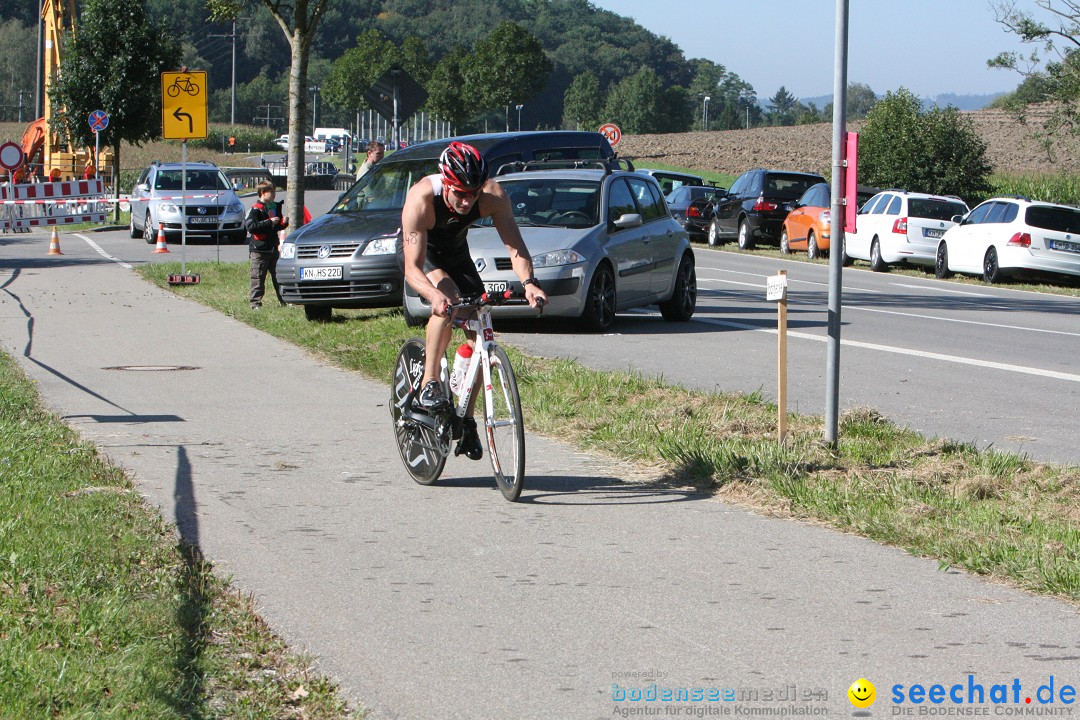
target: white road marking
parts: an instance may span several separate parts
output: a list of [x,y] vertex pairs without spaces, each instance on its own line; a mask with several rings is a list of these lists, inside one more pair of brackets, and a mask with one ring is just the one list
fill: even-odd
[[[841,338],[840,345],[897,354],[1016,373],[1080,383],[1080,375],[1036,368],[976,359],[899,347],[849,340]],[[697,322],[775,335],[779,330],[741,323],[694,316],[693,320]],[[830,339],[825,335],[819,335],[789,330],[787,334],[791,337],[818,342],[826,342]],[[643,309],[635,311],[641,314],[657,315],[657,313]]]
[[133,266],[110,255],[91,239],[86,236],[79,233],[72,233],[77,237],[81,238],[97,252],[105,258],[114,262],[127,269],[133,269]]
[[980,297],[995,298],[995,296],[985,293],[972,292],[966,291],[954,290],[936,287],[932,288],[925,286],[901,283],[891,283],[896,286],[921,290],[930,290],[940,292],[950,293],[969,296]]

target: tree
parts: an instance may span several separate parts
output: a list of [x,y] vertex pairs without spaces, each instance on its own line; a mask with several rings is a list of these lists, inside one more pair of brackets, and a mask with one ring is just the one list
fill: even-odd
[[0,77],[5,81],[0,84],[0,119],[29,122],[37,118],[33,88],[36,79],[34,65],[26,60],[35,56],[36,29],[25,26],[16,18],[0,24],[0,46],[6,49],[0,57]]
[[902,87],[896,93],[888,92],[871,110],[860,135],[859,180],[865,184],[939,194],[953,194],[972,199],[989,190],[990,165],[985,156],[986,146],[976,133],[970,118],[963,116],[954,108],[935,109],[922,113],[920,99]]
[[463,69],[467,88],[480,105],[479,110],[491,110],[507,108],[506,127],[509,131],[509,105],[528,101],[542,89],[553,66],[546,56],[538,39],[520,26],[508,21],[502,23],[485,38],[475,45],[472,55],[472,62]]
[[605,120],[619,125],[623,132],[633,134],[658,132],[661,99],[664,89],[659,77],[651,68],[642,67],[638,72],[618,82],[609,89],[603,111]]
[[[877,96],[868,85],[860,83],[852,83],[848,85],[846,103],[846,113],[848,120],[865,118],[877,101]],[[828,110],[831,118],[831,103]]]
[[[66,40],[58,76],[49,93],[52,108],[51,129],[74,146],[94,147],[94,138],[87,121],[87,116],[97,108],[109,113],[109,126],[99,134],[100,144],[112,148],[112,178],[119,179],[121,142],[137,144],[162,136],[160,74],[175,67],[180,55],[180,48],[163,29],[148,22],[141,3],[132,3],[127,0],[87,0],[77,32]],[[114,191],[119,195],[119,183],[114,181]],[[115,217],[120,216],[117,204]]]
[[[305,122],[307,115],[306,99],[308,95],[308,68],[312,43],[317,28],[331,0],[257,0],[270,11],[289,43],[291,52],[289,78],[289,135],[294,139],[304,137]],[[291,142],[288,150],[287,189],[287,204],[290,224],[297,228],[302,224],[304,196],[303,189],[304,147],[303,142]],[[214,20],[235,20],[252,0],[206,0]]]
[[323,95],[327,102],[338,109],[351,110],[367,107],[363,96],[372,85],[391,67],[402,62],[402,55],[398,47],[376,29],[370,29],[357,38],[355,47],[348,50],[332,64],[331,70],[322,87]]
[[770,121],[773,125],[784,126],[793,125],[798,114],[798,100],[782,85],[769,101],[771,108],[769,112],[769,117]]
[[458,47],[447,53],[434,67],[428,80],[426,88],[429,94],[426,105],[430,112],[450,122],[452,127],[458,127],[468,119],[473,111],[464,94],[465,81],[463,68],[468,66],[473,61],[470,55],[464,48]]
[[599,80],[597,76],[591,72],[585,71],[576,76],[564,96],[564,108],[563,123],[564,127],[578,129],[596,129],[601,123],[601,114],[603,105]]
[[996,19],[1009,32],[1016,34],[1025,43],[1030,43],[1037,48],[1026,58],[1015,52],[1002,53],[988,61],[989,66],[1009,69],[1019,72],[1026,78],[1035,80],[1035,84],[1024,89],[1033,93],[1014,97],[1012,105],[1022,116],[1023,108],[1028,102],[1046,100],[1054,103],[1051,113],[1044,122],[1039,135],[1048,149],[1053,137],[1065,134],[1080,135],[1080,2],[1076,0],[1036,0],[1035,5],[1050,16],[1049,22],[1045,22],[1029,12],[1017,10],[1014,2],[1002,0],[992,4]]

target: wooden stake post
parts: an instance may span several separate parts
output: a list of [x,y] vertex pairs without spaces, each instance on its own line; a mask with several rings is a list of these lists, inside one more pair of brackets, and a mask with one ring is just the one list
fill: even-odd
[[783,443],[786,437],[787,373],[787,272],[782,270],[777,275],[767,279],[767,300],[773,300],[778,301],[778,393],[777,397],[778,413],[778,442]]

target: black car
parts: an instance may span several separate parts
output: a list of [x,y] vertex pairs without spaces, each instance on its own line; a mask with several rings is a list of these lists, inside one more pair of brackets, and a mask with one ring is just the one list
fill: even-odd
[[822,176],[810,173],[778,170],[754,169],[744,173],[733,183],[726,196],[717,202],[714,216],[710,225],[708,239],[710,245],[716,245],[723,238],[737,237],[740,249],[752,249],[758,238],[778,242],[784,220],[796,199],[814,184],[825,182]]
[[423,177],[438,173],[437,158],[452,139],[472,144],[485,156],[494,174],[503,164],[542,160],[604,160],[615,155],[609,142],[600,132],[540,131],[488,134],[445,139],[413,145],[388,155],[344,193],[330,212],[293,231],[283,243],[275,274],[285,302],[304,306],[308,320],[329,320],[333,308],[361,308],[402,306],[404,279],[396,258],[395,248],[404,200],[409,188]]
[[666,197],[672,217],[681,223],[692,239],[706,239],[714,212],[714,204],[727,195],[725,188],[714,186],[693,185],[675,188]]

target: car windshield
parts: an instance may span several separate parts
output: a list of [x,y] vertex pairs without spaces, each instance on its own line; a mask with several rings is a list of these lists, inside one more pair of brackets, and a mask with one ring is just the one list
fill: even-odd
[[[219,170],[198,170],[188,169],[186,175],[186,190],[229,190],[233,187]],[[180,190],[182,186],[182,179],[181,170],[162,170],[157,173],[154,186],[154,190]]]
[[766,178],[764,188],[764,195],[776,198],[794,200],[801,196],[807,189],[816,184],[822,182],[822,178],[814,176],[779,174],[769,173]]
[[716,200],[719,194],[716,189],[694,187],[689,189],[690,195],[690,199],[693,200],[706,199],[710,201]]
[[399,210],[403,207],[407,191],[422,177],[438,173],[437,160],[432,158],[420,160],[380,163],[373,171],[366,174],[343,195],[330,212],[334,213]]
[[1025,220],[1027,224],[1036,228],[1053,231],[1071,233],[1080,233],[1080,210],[1058,207],[1033,205],[1026,210]]
[[913,217],[943,221],[950,221],[953,216],[966,214],[967,210],[966,206],[959,202],[928,198],[910,198],[908,202],[908,217]]
[[[600,186],[598,182],[585,180],[520,179],[516,180],[501,180],[500,185],[509,197],[516,223],[520,226],[587,228],[599,224],[599,201]],[[477,226],[489,226],[493,225],[491,217],[478,221]]]

